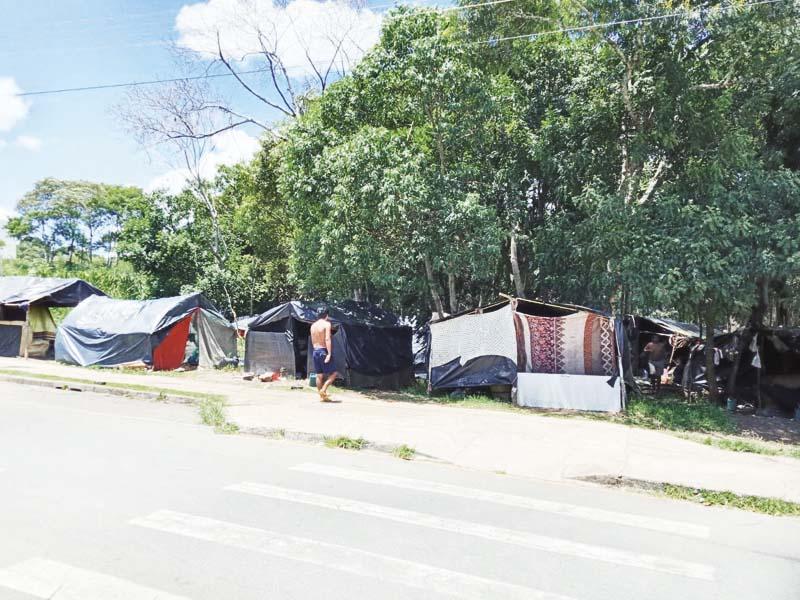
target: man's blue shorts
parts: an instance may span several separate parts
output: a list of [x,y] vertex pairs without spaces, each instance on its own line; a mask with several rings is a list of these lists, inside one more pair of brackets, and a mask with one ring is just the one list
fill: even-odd
[[332,359],[326,363],[325,360],[327,356],[327,349],[323,348],[315,348],[313,352],[313,364],[316,373],[320,374],[329,375],[335,372],[335,367]]

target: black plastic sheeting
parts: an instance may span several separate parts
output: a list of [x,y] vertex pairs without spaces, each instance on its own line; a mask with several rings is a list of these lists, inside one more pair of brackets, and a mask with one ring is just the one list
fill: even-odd
[[497,355],[485,355],[471,359],[462,366],[460,357],[437,367],[432,367],[430,375],[430,384],[433,389],[467,388],[474,387],[486,387],[494,385],[512,385],[516,383],[517,377],[517,366],[515,362],[506,357]]
[[[350,370],[366,376],[383,376],[403,371],[412,371],[414,358],[412,347],[412,329],[401,324],[397,315],[371,304],[349,301],[333,304],[293,301],[271,309],[251,321],[248,328],[248,336],[253,332],[284,332],[298,354],[302,348],[306,357],[309,349],[306,345],[307,327],[304,333],[294,322],[309,324],[317,320],[320,310],[324,305],[328,308],[331,321],[335,329],[333,340],[333,359],[337,365],[337,370],[344,371]],[[263,360],[245,357],[245,363],[254,366],[258,363],[268,364],[269,356]]]
[[49,278],[16,276],[0,277],[0,304],[23,306],[34,304],[47,307],[74,307],[92,295],[105,296],[104,292],[80,279]]
[[302,322],[309,323],[316,321],[321,308],[328,307],[331,322],[335,325],[343,324],[366,325],[381,327],[396,327],[401,325],[397,316],[392,313],[373,304],[348,300],[341,302],[328,304],[319,302],[294,301],[285,303],[269,310],[254,318],[249,324],[249,330],[262,330],[265,325],[290,317]]
[[8,325],[4,324],[0,326],[0,356],[5,357],[15,357],[19,355],[21,342],[22,326],[14,325]]
[[152,353],[169,331],[170,327],[199,307],[216,313],[214,306],[199,293],[189,295],[143,301],[111,299],[99,296],[92,296],[77,306],[66,318],[58,328],[55,345],[55,357],[58,361],[85,366],[89,365],[112,366],[134,363],[152,364]]

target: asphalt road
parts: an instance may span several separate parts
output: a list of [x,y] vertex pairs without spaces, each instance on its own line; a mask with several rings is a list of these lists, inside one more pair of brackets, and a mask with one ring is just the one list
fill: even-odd
[[[48,598],[52,600],[391,599],[451,598],[600,600],[717,598],[800,599],[800,521],[688,504],[581,484],[555,484],[453,468],[445,465],[243,436],[222,436],[199,424],[194,408],[0,383],[0,599]],[[346,403],[330,409],[347,410]]]

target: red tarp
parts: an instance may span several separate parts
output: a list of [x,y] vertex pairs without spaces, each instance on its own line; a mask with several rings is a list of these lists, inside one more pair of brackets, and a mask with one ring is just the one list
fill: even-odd
[[194,315],[194,310],[193,312],[173,325],[161,343],[153,351],[153,366],[154,370],[175,370],[183,364],[190,330],[191,321]]

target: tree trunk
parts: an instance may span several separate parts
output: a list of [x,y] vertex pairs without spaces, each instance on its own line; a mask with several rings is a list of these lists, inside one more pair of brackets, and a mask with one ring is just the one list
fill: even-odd
[[515,226],[510,235],[510,258],[513,280],[517,297],[521,298],[525,297],[524,283],[522,279],[519,265],[518,254],[517,241],[516,237],[517,227]]
[[715,404],[719,403],[719,396],[716,378],[716,371],[714,361],[715,352],[714,339],[715,324],[713,318],[707,314],[705,319],[706,329],[705,351],[706,363],[706,378],[711,402]]
[[448,273],[448,291],[450,306],[450,311],[452,315],[458,312],[458,305],[456,285],[456,276],[452,273]]
[[444,308],[443,303],[438,291],[434,275],[432,264],[429,257],[425,256],[424,261],[426,276],[434,305],[436,311],[439,318],[440,319],[444,318]]

